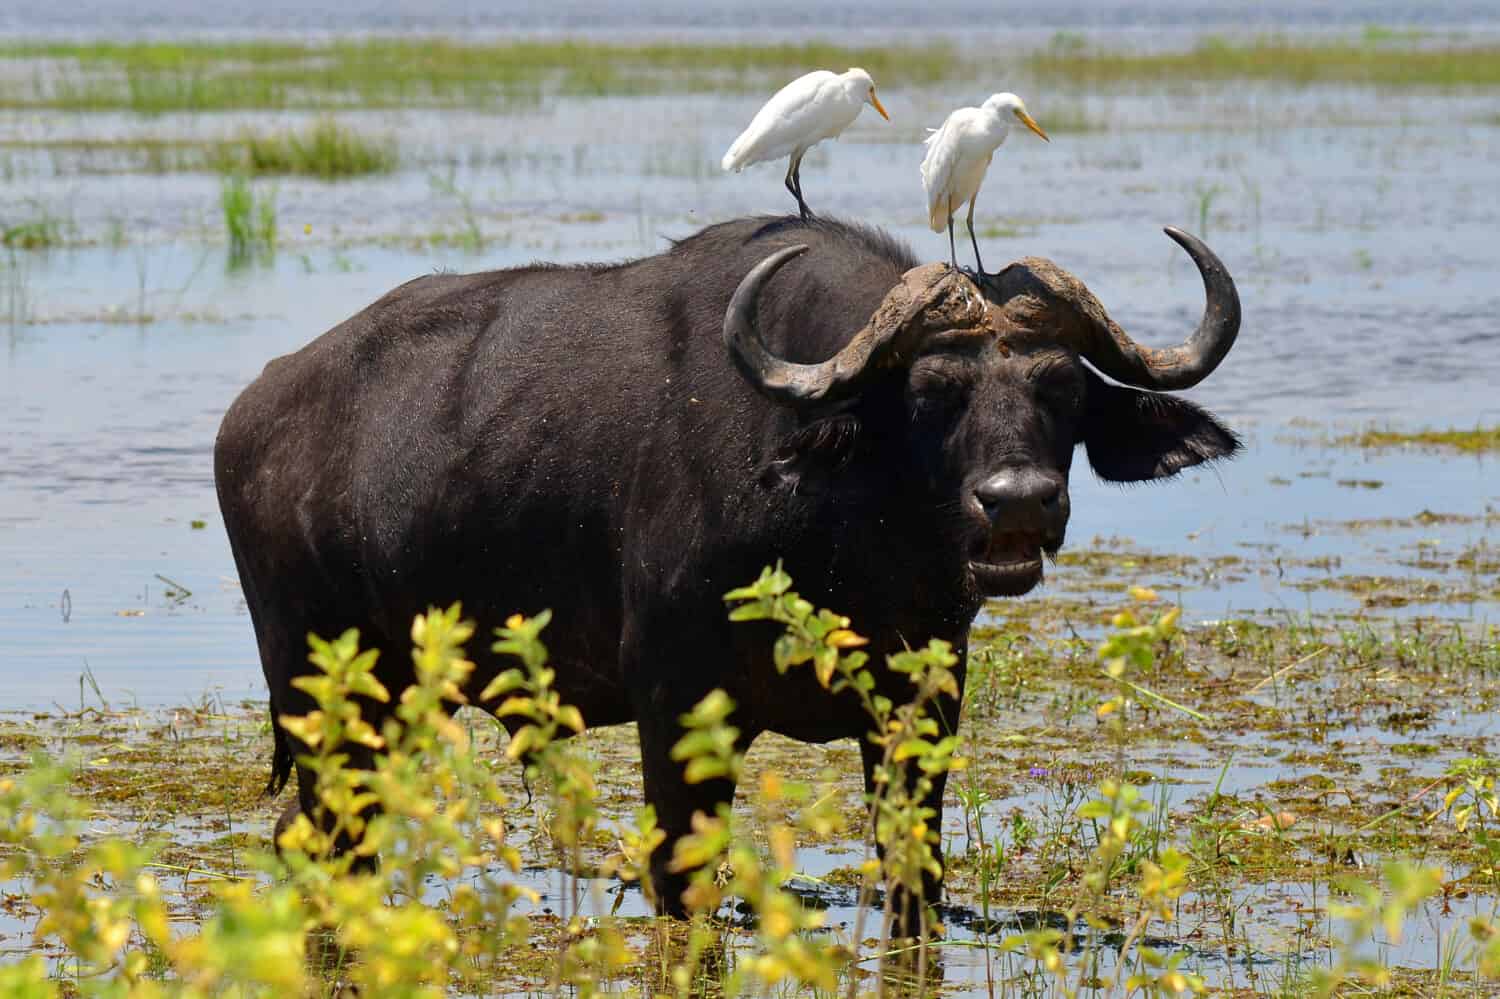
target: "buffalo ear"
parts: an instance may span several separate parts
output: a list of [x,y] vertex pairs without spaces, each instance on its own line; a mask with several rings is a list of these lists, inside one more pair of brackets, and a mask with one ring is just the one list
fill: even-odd
[[840,414],[812,422],[789,435],[779,444],[772,459],[760,469],[759,482],[765,488],[815,492],[826,485],[852,458],[861,428],[858,418],[848,414]]
[[1170,477],[1189,467],[1234,455],[1242,447],[1238,436],[1201,408],[1181,398],[1112,385],[1088,371],[1087,406],[1081,437],[1092,469],[1105,481],[1136,482]]

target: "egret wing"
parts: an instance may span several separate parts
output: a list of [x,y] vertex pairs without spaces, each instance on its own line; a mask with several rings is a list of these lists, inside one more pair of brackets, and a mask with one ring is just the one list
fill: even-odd
[[781,89],[759,110],[748,127],[733,143],[724,159],[725,169],[738,169],[751,164],[790,155],[800,148],[806,148],[822,138],[820,126],[825,125],[818,96],[825,82],[835,76],[830,71],[815,71],[798,78]]
[[929,223],[934,231],[943,231],[949,216],[949,192],[961,150],[962,121],[959,112],[953,112],[943,125],[926,139],[927,152],[921,165],[921,174],[928,199]]

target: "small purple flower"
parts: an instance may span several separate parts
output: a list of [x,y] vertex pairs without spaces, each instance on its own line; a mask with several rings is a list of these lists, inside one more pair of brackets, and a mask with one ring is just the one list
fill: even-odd
[[1034,766],[1029,769],[1029,776],[1038,779],[1049,776],[1051,772],[1048,768],[1038,766]]

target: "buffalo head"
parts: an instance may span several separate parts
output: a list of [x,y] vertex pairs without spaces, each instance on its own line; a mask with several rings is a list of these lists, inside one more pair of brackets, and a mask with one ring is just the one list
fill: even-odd
[[[1208,305],[1196,332],[1176,348],[1150,349],[1131,340],[1080,281],[1045,259],[1026,258],[978,281],[938,263],[908,270],[861,329],[836,355],[821,363],[803,364],[783,360],[768,349],[756,328],[756,300],[770,277],[807,247],[791,246],[768,256],[742,279],[726,311],[723,334],[732,359],[745,379],[765,396],[807,414],[809,428],[795,439],[815,449],[835,440],[841,465],[850,461],[855,437],[874,438],[870,450],[898,462],[893,474],[921,485],[977,595],[1020,596],[1042,581],[1043,558],[1060,548],[1069,514],[1068,479],[1074,447],[1083,444],[1094,472],[1107,481],[1136,482],[1168,477],[1192,465],[1231,455],[1240,447],[1236,436],[1201,408],[1159,391],[1191,387],[1207,376],[1224,358],[1237,336],[1241,311],[1233,282],[1214,253],[1192,235],[1169,228],[1166,233],[1189,253],[1203,277]],[[795,446],[779,459],[789,469],[799,461]]]

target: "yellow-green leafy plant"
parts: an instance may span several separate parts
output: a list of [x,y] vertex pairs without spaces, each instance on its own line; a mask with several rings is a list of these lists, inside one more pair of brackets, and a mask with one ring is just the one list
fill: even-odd
[[[818,609],[791,589],[792,578],[779,566],[765,569],[754,583],[726,594],[734,621],[771,620],[786,628],[773,647],[774,666],[781,674],[798,665],[810,665],[818,682],[833,694],[847,693],[857,698],[872,722],[867,738],[882,754],[875,768],[867,847],[878,850],[878,863],[867,852],[855,939],[862,938],[864,916],[878,873],[887,885],[883,909],[882,947],[887,948],[897,928],[926,938],[937,929],[928,906],[937,900],[924,898],[925,886],[942,873],[935,849],[941,832],[930,824],[936,813],[929,804],[936,776],[963,769],[967,762],[957,754],[958,735],[942,731],[931,710],[940,696],[958,699],[957,656],[948,643],[934,639],[924,647],[888,655],[884,668],[908,679],[911,699],[899,704],[880,692],[862,647],[868,641],[851,629],[850,619],[827,609]],[[919,978],[925,975],[926,948],[919,950]]]
[[[128,999],[374,996],[419,997],[493,993],[511,987],[517,965],[532,957],[522,988],[589,998],[601,994],[853,996],[894,976],[916,970],[915,990],[927,988],[928,954],[940,929],[924,906],[914,927],[900,919],[898,897],[919,898],[939,862],[929,798],[936,778],[964,767],[955,734],[942,729],[933,706],[957,693],[954,652],[940,641],[887,657],[880,681],[848,619],[800,599],[779,567],[729,596],[734,618],[782,624],[772,655],[779,670],[809,666],[825,689],[857,699],[871,720],[867,737],[881,761],[867,801],[858,924],[837,934],[792,892],[798,844],[847,831],[836,793],[768,770],[756,781],[749,808],[698,816],[669,859],[676,870],[690,872],[690,923],[584,914],[570,901],[560,916],[540,917],[537,897],[526,887],[496,768],[521,766],[540,795],[555,863],[574,887],[588,846],[614,844],[601,872],[650,887],[647,871],[665,839],[648,806],[628,826],[604,820],[590,757],[575,735],[587,721],[558,695],[541,638],[549,617],[513,617],[497,630],[494,651],[515,660],[478,695],[506,729],[499,750],[491,754],[456,712],[478,686],[464,650],[476,634],[457,606],[417,616],[411,631],[415,684],[397,693],[378,683],[376,652],[361,650],[356,632],[311,642],[310,673],[297,681],[311,710],[280,721],[306,748],[298,763],[316,779],[313,814],[289,823],[273,853],[254,858],[255,877],[217,876],[195,899],[190,922],[161,879],[158,847],[89,828],[90,807],[69,792],[71,771],[44,758],[0,782],[0,869],[8,904],[31,914],[39,952],[0,965],[0,996]],[[1194,858],[1175,848],[1139,789],[1109,778],[1091,800],[1068,810],[1096,842],[1063,889],[1075,892],[1066,929],[1044,927],[976,945],[1026,964],[1026,978],[991,979],[997,993],[1168,995],[1203,992],[1206,983],[1149,940],[1163,935],[1195,873]],[[1350,929],[1329,963],[1304,984],[1323,995],[1385,986],[1391,973],[1361,948],[1377,929],[1389,939],[1444,886],[1439,871],[1392,862],[1379,885],[1347,882],[1333,911]],[[1101,713],[1110,727],[1132,719],[1138,701],[1172,705],[1132,679],[1151,670],[1175,631],[1175,611],[1150,616],[1139,606],[1117,618],[1098,655],[1114,707]],[[688,712],[674,755],[693,782],[744,776],[731,698],[714,690]],[[1470,759],[1451,765],[1441,814],[1478,836],[1496,820],[1491,762]],[[1500,931],[1491,919],[1476,916],[1451,939],[1455,963],[1487,978],[1500,974]],[[862,926],[880,878],[888,884],[880,939],[872,951]],[[983,847],[986,795],[971,787],[964,803]],[[898,930],[915,928],[931,938],[921,945],[897,942]],[[1113,970],[1101,975],[1097,962],[1106,949],[1117,955]]]

